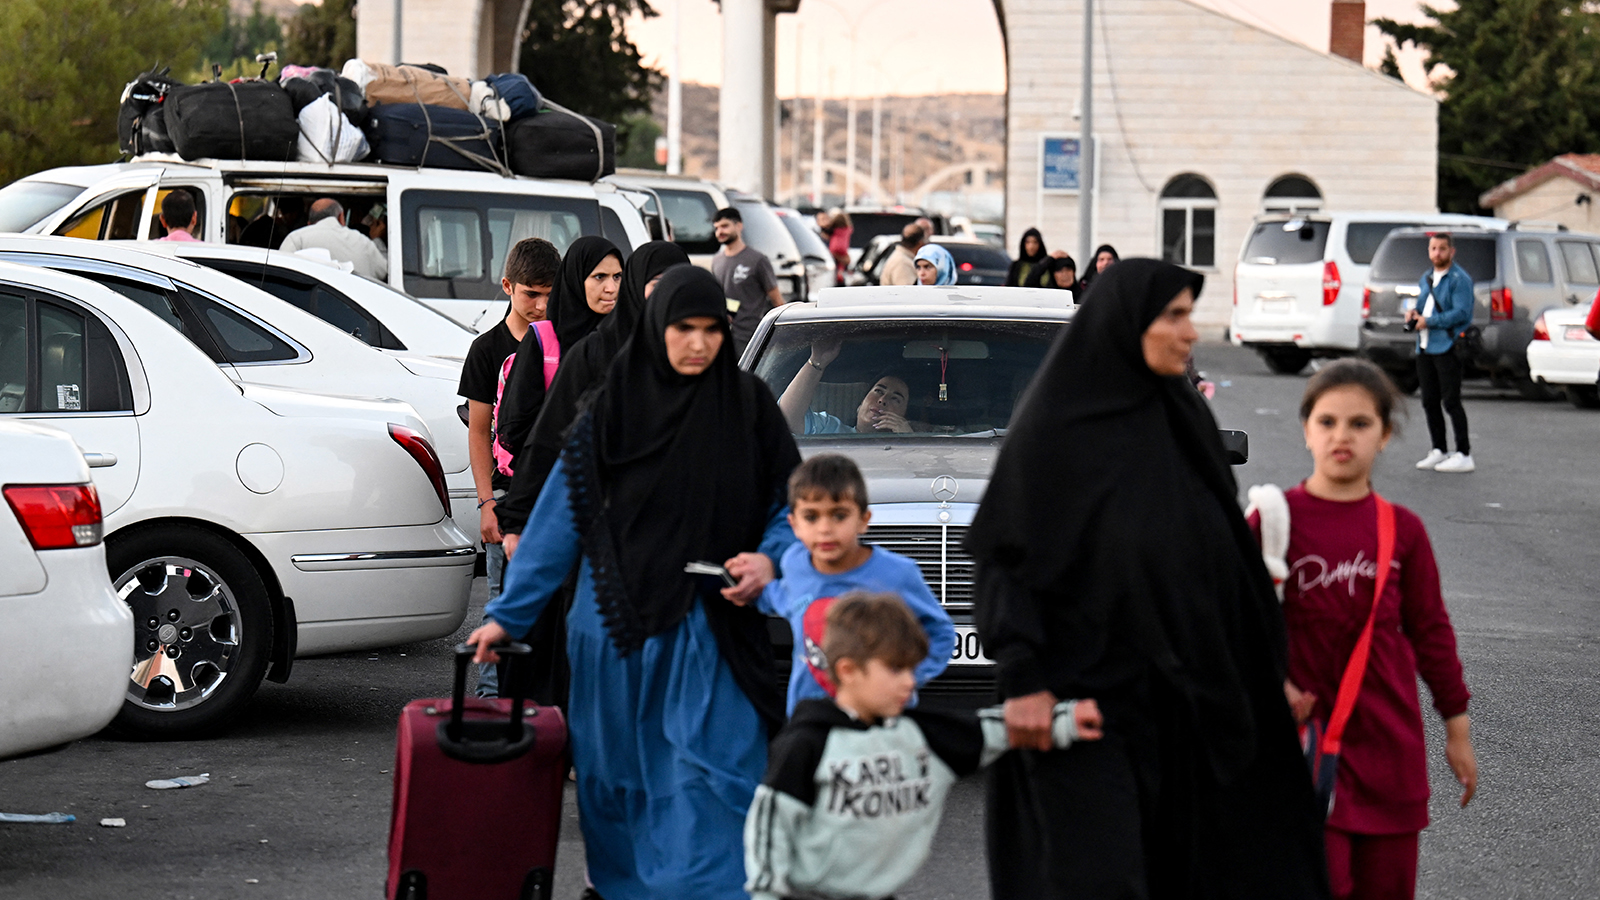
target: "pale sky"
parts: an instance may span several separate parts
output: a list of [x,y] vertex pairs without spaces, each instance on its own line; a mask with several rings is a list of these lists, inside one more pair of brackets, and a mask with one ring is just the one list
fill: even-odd
[[[853,78],[855,96],[1004,92],[1005,84],[1003,47],[991,0],[802,0],[799,13],[778,16],[777,88],[782,98],[796,95],[796,49],[799,44],[799,94],[814,97],[820,85],[825,96],[843,97],[852,94],[851,23],[857,31]],[[721,83],[721,20],[714,0],[651,0],[660,17],[630,22],[630,32],[648,60],[666,71],[670,52],[673,7],[681,3],[682,73],[685,81],[715,85]],[[1191,0],[1196,3],[1325,52],[1328,47],[1330,0]],[[1366,0],[1367,19],[1386,17],[1402,21],[1423,21],[1417,0]],[[1413,87],[1426,86],[1418,53],[1401,53],[1402,70]],[[1369,25],[1366,43],[1367,65],[1375,65],[1383,56],[1382,36]]]

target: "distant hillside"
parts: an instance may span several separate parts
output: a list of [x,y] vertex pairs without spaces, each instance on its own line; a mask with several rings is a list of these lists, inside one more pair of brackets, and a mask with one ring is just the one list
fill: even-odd
[[[885,189],[892,192],[894,133],[901,133],[904,147],[904,172],[900,185],[908,193],[930,175],[952,163],[987,160],[1004,169],[1005,98],[998,94],[954,94],[938,96],[892,97],[882,100],[881,180]],[[683,136],[685,173],[714,178],[717,174],[719,90],[715,87],[685,83]],[[842,165],[847,153],[847,105],[840,99],[825,103],[824,159]],[[805,98],[797,108],[803,187],[808,184],[812,148],[814,101]],[[857,100],[857,169],[864,173],[870,168],[872,116],[870,99]],[[792,118],[782,129],[780,149],[780,194],[787,194],[793,165],[796,123]],[[652,115],[664,129],[666,121],[666,96],[658,95]],[[829,193],[842,193],[842,182],[826,188]]]

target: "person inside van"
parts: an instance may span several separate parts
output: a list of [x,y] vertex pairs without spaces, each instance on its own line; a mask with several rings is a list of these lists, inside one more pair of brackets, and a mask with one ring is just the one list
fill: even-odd
[[178,242],[195,242],[199,240],[195,234],[199,226],[199,216],[193,196],[186,190],[172,190],[162,200],[160,216],[161,223],[167,234],[159,240]]
[[283,240],[280,250],[291,253],[309,249],[324,249],[335,261],[352,264],[356,274],[375,280],[386,280],[389,266],[386,255],[372,240],[353,229],[346,227],[344,207],[333,198],[321,198],[312,204],[308,225],[292,232]]
[[304,223],[305,215],[304,198],[294,195],[286,195],[273,198],[270,209],[261,213],[246,226],[237,241],[243,245],[279,249],[287,235]]

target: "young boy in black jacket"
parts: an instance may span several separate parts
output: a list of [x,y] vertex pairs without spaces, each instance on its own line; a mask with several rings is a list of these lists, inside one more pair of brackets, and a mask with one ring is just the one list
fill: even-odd
[[[948,791],[957,779],[992,761],[1009,748],[1000,708],[985,709],[974,719],[905,708],[915,687],[914,668],[928,653],[928,637],[905,603],[897,595],[853,592],[838,598],[826,611],[824,633],[806,636],[821,650],[837,690],[832,700],[802,700],[771,748],[767,772],[756,794],[745,825],[747,888],[753,900],[797,897],[886,898],[904,885],[926,861]],[[1066,701],[1055,706],[1053,734],[1056,749],[1065,750],[1073,741],[1099,739],[1101,718],[1094,700]]]

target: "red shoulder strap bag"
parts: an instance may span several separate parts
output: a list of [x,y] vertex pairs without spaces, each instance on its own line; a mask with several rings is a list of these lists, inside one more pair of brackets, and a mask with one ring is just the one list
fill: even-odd
[[1378,523],[1378,550],[1374,597],[1368,617],[1341,678],[1331,715],[1325,726],[1311,718],[1300,729],[1300,737],[1312,778],[1318,803],[1325,817],[1332,809],[1342,737],[1358,696],[1369,660],[1371,644],[1380,602],[1390,573],[1395,541],[1395,520],[1393,506],[1374,492]]

